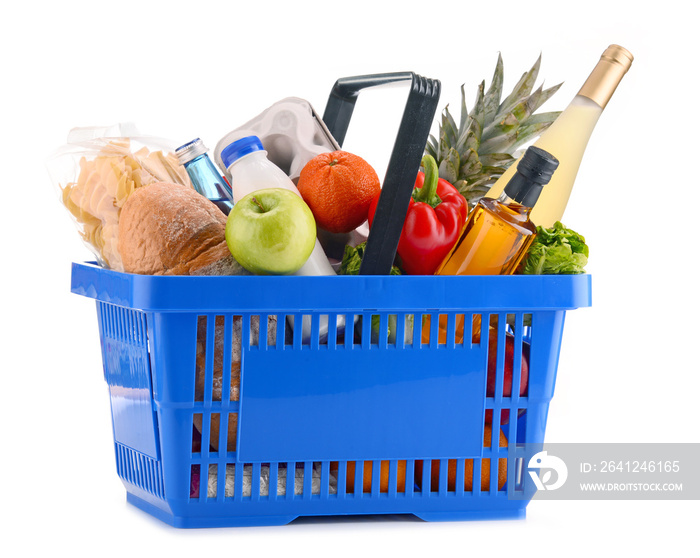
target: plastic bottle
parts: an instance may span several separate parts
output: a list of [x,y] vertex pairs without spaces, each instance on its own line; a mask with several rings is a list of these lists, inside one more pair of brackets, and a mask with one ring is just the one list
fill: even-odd
[[[257,136],[248,136],[230,144],[221,151],[222,162],[230,174],[234,202],[248,194],[264,188],[282,188],[290,190],[300,195],[298,190],[291,179],[282,170],[269,160],[261,142]],[[294,275],[336,275],[320,243],[317,238],[314,249],[306,263]]]
[[[264,188],[284,188],[292,191],[301,197],[298,190],[293,182],[286,173],[269,160],[261,142],[257,136],[248,136],[230,144],[221,151],[222,162],[230,174],[234,201],[237,201],[248,194]],[[320,243],[317,238],[313,252],[305,263],[294,275],[336,275]],[[302,319],[302,339],[304,343],[309,343],[311,336],[311,316],[305,315]],[[329,325],[328,316],[322,315],[319,321],[319,341],[323,342],[327,338]],[[338,333],[344,333],[345,327],[345,319],[343,315],[336,317],[336,329]],[[294,316],[290,315],[287,319],[289,327],[294,330]]]
[[[533,145],[549,152],[559,160],[560,164],[556,173],[541,196],[530,216],[531,221],[546,228],[561,220],[572,190],[579,167],[589,140],[599,118],[623,77],[632,65],[633,55],[621,46],[612,45],[603,52],[600,60],[578,93],[569,105]],[[517,165],[515,162],[487,192],[486,197],[497,199],[514,174]]]
[[180,162],[185,168],[195,190],[209,199],[227,215],[233,206],[233,194],[230,186],[207,154],[208,149],[204,145],[201,139],[197,138],[175,149]]

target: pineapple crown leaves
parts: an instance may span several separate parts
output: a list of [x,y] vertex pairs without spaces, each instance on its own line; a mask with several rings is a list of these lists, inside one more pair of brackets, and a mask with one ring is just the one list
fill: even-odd
[[478,84],[476,100],[471,111],[467,109],[464,86],[461,86],[461,109],[459,126],[448,110],[449,105],[444,109],[439,126],[439,139],[431,135],[426,146],[426,152],[434,157],[439,167],[439,175],[453,184],[471,203],[481,197],[498,178],[516,159],[514,155],[518,148],[547,129],[560,113],[559,112],[535,113],[542,105],[558,91],[562,83],[544,90],[541,85],[532,92],[540,70],[541,54],[530,70],[524,73],[509,95],[501,102],[504,70],[502,57],[500,52],[489,89],[485,91],[485,81]]

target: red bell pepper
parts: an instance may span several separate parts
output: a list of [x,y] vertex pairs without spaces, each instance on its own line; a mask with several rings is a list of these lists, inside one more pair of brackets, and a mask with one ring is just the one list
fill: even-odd
[[[418,173],[397,249],[403,271],[411,275],[432,275],[457,241],[467,217],[468,207],[466,199],[446,180],[438,178],[438,170],[436,162],[432,156],[425,154],[420,165],[426,170]],[[369,207],[368,218],[371,227],[381,191],[373,200]]]

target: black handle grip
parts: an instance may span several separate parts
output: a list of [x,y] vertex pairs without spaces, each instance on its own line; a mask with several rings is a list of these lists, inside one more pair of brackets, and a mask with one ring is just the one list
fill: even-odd
[[401,81],[407,81],[412,79],[414,75],[412,72],[397,72],[346,77],[338,79],[332,88],[323,116],[323,120],[338,144],[342,146],[355,106],[356,101],[361,90],[366,88],[388,84]]
[[337,141],[342,145],[352,114],[359,91],[364,88],[396,82],[411,80],[410,90],[397,136],[388,165],[380,197],[373,220],[360,269],[360,275],[386,275],[390,274],[415,181],[435,114],[440,95],[440,82],[420,76],[412,72],[398,72],[342,78],[333,86],[324,114],[323,120]]

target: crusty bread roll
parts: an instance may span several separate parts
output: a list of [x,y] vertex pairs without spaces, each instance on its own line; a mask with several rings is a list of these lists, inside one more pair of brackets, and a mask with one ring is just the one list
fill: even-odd
[[248,273],[232,256],[225,242],[226,215],[210,201],[190,187],[172,183],[156,182],[137,189],[129,196],[120,213],[118,244],[125,272],[154,275],[239,275]]

